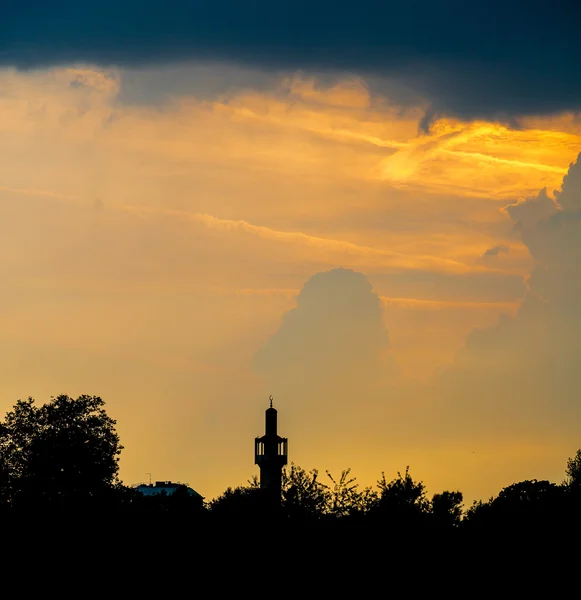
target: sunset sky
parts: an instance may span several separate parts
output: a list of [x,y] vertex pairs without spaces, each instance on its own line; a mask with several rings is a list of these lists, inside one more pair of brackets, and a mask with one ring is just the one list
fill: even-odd
[[0,410],[3,415],[20,398],[31,396],[41,403],[60,393],[101,395],[123,441],[121,477],[128,485],[153,478],[186,482],[209,499],[259,473],[253,462],[253,436],[261,435],[270,393],[279,412],[279,434],[289,437],[289,459],[302,467],[337,473],[349,466],[361,485],[374,485],[383,470],[389,480],[409,464],[412,477],[423,480],[430,493],[459,488],[467,504],[496,494],[503,486],[530,478],[562,482],[567,458],[581,447],[581,122],[580,37],[573,31],[581,16],[579,2],[419,0],[406,4],[361,0],[345,11],[334,2],[185,2],[7,2],[0,21]]

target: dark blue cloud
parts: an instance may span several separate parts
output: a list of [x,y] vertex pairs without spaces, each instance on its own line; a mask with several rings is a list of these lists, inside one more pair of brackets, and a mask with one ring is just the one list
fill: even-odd
[[574,110],[581,108],[581,78],[578,73],[581,38],[578,34],[581,17],[580,0],[409,0],[397,2],[386,0],[359,0],[353,3],[334,0],[257,0],[244,2],[240,0],[102,0],[96,2],[29,0],[3,0],[0,17],[0,64],[25,68],[80,61],[110,65],[131,66],[196,59],[222,60],[276,69],[350,70],[366,76],[398,76],[422,91],[433,103],[431,115],[449,111],[464,116],[512,115]]

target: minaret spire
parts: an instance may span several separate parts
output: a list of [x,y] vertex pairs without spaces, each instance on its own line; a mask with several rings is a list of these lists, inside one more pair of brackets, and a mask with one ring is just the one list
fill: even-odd
[[288,454],[288,440],[279,436],[277,432],[277,410],[273,408],[273,398],[271,394],[269,397],[269,407],[265,413],[265,435],[255,438],[255,463],[260,467],[260,486],[262,489],[269,490],[272,495],[273,502],[280,503],[281,490],[282,468],[287,464]]

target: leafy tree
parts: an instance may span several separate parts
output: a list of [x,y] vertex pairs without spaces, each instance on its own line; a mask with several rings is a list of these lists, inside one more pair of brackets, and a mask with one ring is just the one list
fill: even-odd
[[246,485],[234,488],[228,487],[223,494],[213,500],[209,505],[210,513],[216,517],[242,521],[246,520],[262,521],[272,516],[295,519],[317,519],[326,514],[329,497],[328,487],[318,481],[318,473],[316,469],[309,472],[293,464],[289,468],[282,471],[281,502],[277,509],[273,508],[270,495],[260,488],[259,481],[256,476],[252,477]]
[[340,478],[336,481],[328,470],[326,472],[333,485],[329,486],[329,505],[328,509],[329,513],[338,518],[360,516],[365,514],[378,503],[378,494],[370,488],[360,490],[355,477],[350,477],[350,469],[342,471]]
[[35,506],[68,507],[78,505],[106,494],[119,485],[118,474],[118,463],[122,447],[115,429],[116,422],[107,415],[103,401],[100,397],[84,395],[74,399],[64,395],[60,395],[39,408],[31,397],[25,401],[19,400],[0,425],[0,461],[2,477],[2,489],[0,497],[5,505],[20,506],[31,503]]
[[232,519],[234,518],[242,520],[251,517],[260,517],[263,509],[263,504],[261,498],[260,490],[247,486],[239,486],[234,488],[229,487],[218,497],[211,501],[209,507],[212,514],[218,517]]
[[481,501],[483,500],[474,501],[471,507],[467,511],[461,523],[462,527],[474,527],[485,526],[493,520],[493,504],[494,498],[492,497],[486,502]]
[[548,524],[555,519],[560,519],[559,505],[563,503],[562,490],[555,484],[545,480],[528,480],[513,484],[503,489],[493,503],[499,521],[509,522],[514,525],[531,522]]
[[439,527],[458,527],[461,521],[463,497],[462,493],[458,491],[453,492],[445,491],[440,494],[434,494],[430,504],[430,512],[432,525]]
[[487,526],[507,528],[525,526],[552,526],[558,523],[564,524],[568,520],[565,489],[555,484],[545,480],[527,480],[504,487],[496,498],[492,498],[486,503],[475,503],[467,513],[464,524],[468,526]]
[[573,488],[581,489],[581,449],[578,449],[574,457],[569,458],[567,462],[566,471],[566,484]]
[[379,499],[373,513],[387,524],[395,526],[417,526],[424,522],[430,506],[426,496],[426,491],[423,483],[414,481],[409,472],[409,467],[406,467],[405,475],[398,473],[396,478],[389,482],[386,481],[384,472],[378,482],[379,494]]
[[282,504],[284,514],[293,519],[319,519],[327,513],[330,499],[329,488],[318,480],[318,470],[314,469],[308,472],[292,463],[289,469],[283,469],[282,478]]
[[208,506],[210,512],[213,516],[221,519],[236,520],[242,521],[249,519],[255,521],[264,517],[269,507],[267,500],[261,492],[259,481],[256,476],[252,476],[246,485],[234,487],[236,488],[228,487],[222,494],[211,501]]

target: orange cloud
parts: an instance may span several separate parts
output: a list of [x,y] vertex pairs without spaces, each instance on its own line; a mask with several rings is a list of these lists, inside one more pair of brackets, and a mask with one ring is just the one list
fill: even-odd
[[[129,76],[123,71],[81,67],[32,72],[0,71],[0,232],[3,242],[0,264],[3,273],[1,358],[6,366],[1,390],[5,403],[30,393],[44,398],[57,391],[101,393],[124,430],[124,477],[130,480],[155,467],[164,478],[173,471],[196,472],[196,485],[209,497],[237,479],[244,481],[251,466],[239,450],[247,441],[245,430],[261,431],[260,384],[249,375],[250,358],[279,326],[283,313],[292,309],[299,289],[314,274],[341,266],[363,272],[381,297],[383,316],[401,370],[412,378],[427,380],[434,371],[450,364],[469,331],[493,324],[501,313],[514,314],[523,276],[530,274],[531,258],[500,209],[547,186],[550,194],[581,146],[581,129],[572,116],[526,120],[518,131],[496,123],[439,120],[428,134],[417,133],[424,106],[401,106],[374,93],[357,77],[328,86],[303,74],[284,79],[272,78],[259,89],[232,87],[224,70],[223,93],[203,94],[205,82],[184,68],[179,74],[185,84],[194,80],[201,93],[181,93],[156,103],[145,93],[129,102],[122,92]],[[415,391],[404,397],[397,391],[381,395],[384,422],[397,423],[406,401],[412,409],[425,400]],[[416,443],[435,473],[438,469],[418,437],[398,440],[399,448],[383,446],[370,477],[391,466],[390,456],[406,457],[405,444]],[[302,415],[291,416],[292,399],[287,397],[289,436],[300,436]],[[311,457],[316,440],[303,439],[304,456],[326,468],[324,451]],[[210,470],[206,464],[205,449],[210,440],[221,448]],[[480,259],[489,248],[511,248],[485,263]]]
[[254,225],[242,220],[221,219],[207,214],[193,214],[177,211],[172,211],[135,207],[123,207],[131,212],[135,211],[139,214],[159,214],[177,216],[202,224],[207,228],[226,232],[245,233],[267,240],[307,246],[340,254],[355,255],[378,261],[383,265],[404,268],[423,268],[456,272],[466,272],[468,267],[454,261],[442,258],[420,255],[408,255],[384,249],[370,247],[339,240],[320,237],[298,232],[279,231],[268,227]]
[[558,188],[571,156],[581,149],[581,135],[577,132],[554,131],[549,129],[514,130],[502,125],[483,122],[464,123],[446,118],[435,123],[428,135],[423,135],[410,142],[409,147],[399,151],[384,160],[376,171],[376,176],[386,180],[397,186],[421,188],[430,191],[443,191],[454,194],[510,199],[520,195],[528,195],[543,187]]
[[393,298],[382,296],[380,298],[384,306],[395,307],[410,310],[427,310],[462,309],[483,309],[487,310],[494,309],[501,311],[514,312],[518,307],[518,303],[502,302],[482,302],[460,301],[443,301],[407,298]]

